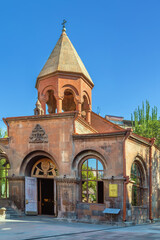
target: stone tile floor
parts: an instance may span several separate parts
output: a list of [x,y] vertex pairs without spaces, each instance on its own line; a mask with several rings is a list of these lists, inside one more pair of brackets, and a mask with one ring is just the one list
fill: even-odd
[[126,240],[145,240],[149,239],[154,240],[160,240],[160,223],[140,225],[129,227],[120,227],[108,225],[103,224],[103,225],[83,223],[75,223],[71,222],[71,223],[63,221],[58,221],[52,217],[48,217],[42,216],[44,217],[35,216],[37,217],[28,217],[12,220],[0,220],[0,240],[37,240],[53,240],[59,240],[63,239],[68,240],[99,240],[108,239],[112,240],[116,239],[121,240],[121,239]]

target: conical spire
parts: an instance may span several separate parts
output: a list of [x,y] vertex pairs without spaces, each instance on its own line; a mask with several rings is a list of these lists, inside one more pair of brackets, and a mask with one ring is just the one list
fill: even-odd
[[56,45],[48,59],[40,73],[37,79],[37,80],[40,78],[58,71],[61,72],[69,72],[82,74],[93,86],[93,83],[90,76],[87,71],[79,56],[68,37],[63,27],[62,33]]
[[36,103],[36,106],[41,106],[41,104],[39,100],[39,98]]

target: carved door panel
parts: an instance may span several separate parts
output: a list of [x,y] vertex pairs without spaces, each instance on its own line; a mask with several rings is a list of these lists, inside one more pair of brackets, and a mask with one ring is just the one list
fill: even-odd
[[37,203],[37,178],[31,177],[25,177],[25,211],[26,215],[36,215],[38,214]]

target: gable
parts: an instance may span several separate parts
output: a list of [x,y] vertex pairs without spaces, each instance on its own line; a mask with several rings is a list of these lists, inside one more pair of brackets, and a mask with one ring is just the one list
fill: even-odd
[[100,133],[110,132],[118,130],[125,130],[121,127],[120,127],[117,125],[109,121],[93,112],[91,112],[91,126],[95,129]]
[[96,133],[97,131],[90,126],[87,122],[82,119],[83,118],[78,117],[75,121],[74,126],[75,124],[75,133],[78,134],[85,134]]

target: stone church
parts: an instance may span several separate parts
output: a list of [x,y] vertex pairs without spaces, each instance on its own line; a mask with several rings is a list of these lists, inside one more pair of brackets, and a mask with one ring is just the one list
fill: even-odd
[[160,186],[159,182],[160,166],[160,151],[154,143],[154,139],[148,139],[134,134],[131,128],[125,129],[96,114],[92,110],[92,91],[94,84],[89,74],[67,35],[65,27],[63,27],[62,33],[56,45],[37,78],[36,85],[38,99],[34,111],[34,115],[30,116],[3,118],[3,120],[7,127],[8,137],[0,139],[0,208],[12,203],[20,211],[29,215],[44,214],[62,218],[79,219],[85,221],[110,221],[112,216],[115,222],[130,221],[138,223],[160,218]]

